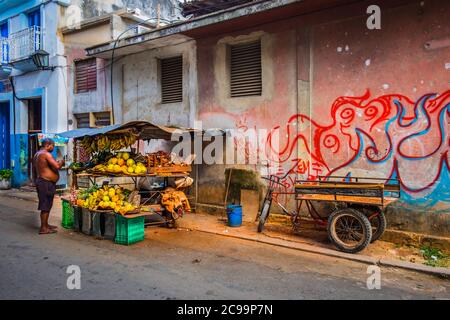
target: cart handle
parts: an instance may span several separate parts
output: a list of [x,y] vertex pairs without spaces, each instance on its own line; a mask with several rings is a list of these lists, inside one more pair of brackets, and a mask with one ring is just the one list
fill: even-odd
[[350,176],[352,177],[346,176],[323,176],[319,175],[317,177],[319,181],[323,181],[320,179],[326,179],[330,178],[343,179],[355,180],[357,183],[359,179],[368,180],[374,180],[382,181],[397,182],[395,183],[399,184],[399,179],[395,178],[382,178],[364,177],[356,177]]

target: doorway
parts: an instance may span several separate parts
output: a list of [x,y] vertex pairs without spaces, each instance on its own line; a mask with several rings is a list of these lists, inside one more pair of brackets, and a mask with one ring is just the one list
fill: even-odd
[[11,161],[10,152],[10,108],[9,103],[0,102],[0,169],[9,169]]
[[36,178],[36,174],[34,169],[33,160],[35,153],[39,150],[38,134],[42,132],[42,98],[37,98],[35,99],[29,99],[28,102],[28,164],[29,162],[28,171],[28,175],[33,185]]

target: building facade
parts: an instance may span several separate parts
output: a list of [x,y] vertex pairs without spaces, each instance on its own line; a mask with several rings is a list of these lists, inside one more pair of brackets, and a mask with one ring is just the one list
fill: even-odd
[[[388,219],[391,228],[448,236],[450,226],[449,169],[448,151],[449,147],[450,69],[450,26],[447,15],[450,10],[450,3],[435,0],[421,1],[380,1],[374,12],[368,1],[306,1],[282,0],[243,4],[126,39],[119,43],[116,54],[123,57],[114,77],[115,101],[120,101],[116,113],[124,121],[144,118],[157,123],[193,126],[195,120],[201,120],[204,128],[236,129],[244,134],[253,129],[266,133],[252,140],[234,141],[236,145],[253,145],[262,161],[246,167],[264,173],[268,165],[271,171],[283,176],[286,187],[290,189],[297,178],[313,179],[319,176],[398,178],[402,186],[402,199],[388,210]],[[199,171],[199,202],[209,206],[222,205],[225,191],[225,168],[236,165],[202,165]],[[175,105],[161,102],[163,92],[162,59],[181,55],[183,63],[182,101]],[[87,48],[88,55],[107,58],[112,48],[112,42]],[[381,19],[381,28],[373,27],[373,19]],[[372,15],[380,9],[378,18]]]
[[65,83],[66,73],[66,61],[63,55],[63,47],[57,35],[58,23],[61,16],[61,10],[69,5],[69,1],[46,1],[42,0],[24,1],[12,1],[0,1],[1,50],[0,85],[0,110],[1,114],[0,129],[2,133],[1,147],[4,151],[1,156],[1,167],[14,169],[13,185],[18,186],[31,182],[33,176],[32,163],[31,159],[38,147],[36,133],[55,133],[67,130],[67,96]]

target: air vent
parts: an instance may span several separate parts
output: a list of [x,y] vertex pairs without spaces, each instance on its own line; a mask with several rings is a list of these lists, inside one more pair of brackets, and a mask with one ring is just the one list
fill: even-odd
[[231,97],[257,96],[261,96],[262,92],[262,79],[261,56],[261,41],[230,46],[230,93]]
[[182,102],[183,88],[183,80],[182,82],[183,74],[183,64],[182,55],[177,57],[163,59],[160,61],[161,71],[161,88],[162,102],[163,104],[172,103]]

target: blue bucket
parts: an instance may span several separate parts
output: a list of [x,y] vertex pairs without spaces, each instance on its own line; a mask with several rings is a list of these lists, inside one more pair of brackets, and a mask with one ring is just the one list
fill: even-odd
[[226,211],[227,211],[228,221],[228,226],[233,227],[238,227],[242,225],[242,206],[238,205],[228,205]]

